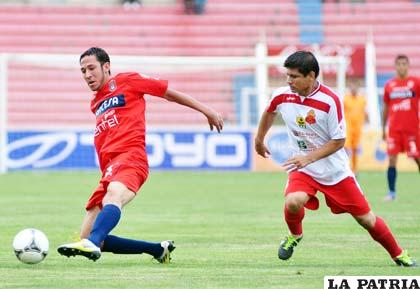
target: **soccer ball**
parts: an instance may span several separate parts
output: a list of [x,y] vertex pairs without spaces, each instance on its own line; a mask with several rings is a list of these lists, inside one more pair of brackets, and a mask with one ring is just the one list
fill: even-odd
[[45,234],[39,230],[31,228],[29,228],[21,231],[14,237],[13,244],[14,251],[17,258],[22,262],[28,264],[36,264],[40,262],[47,256],[49,248],[49,242]]

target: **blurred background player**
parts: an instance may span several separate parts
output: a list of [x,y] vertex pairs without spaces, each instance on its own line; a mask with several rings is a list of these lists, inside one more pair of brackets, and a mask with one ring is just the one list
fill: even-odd
[[350,213],[356,221],[369,232],[372,238],[385,248],[398,266],[416,266],[416,262],[399,245],[384,220],[373,213],[350,168],[347,155],[344,149],[345,135],[342,105],[340,99],[331,89],[317,81],[319,73],[319,66],[318,62],[312,53],[305,51],[298,51],[289,56],[283,65],[287,68],[287,79],[288,87],[282,87],[275,90],[267,108],[261,118],[255,142],[255,148],[258,154],[266,158],[270,153],[263,140],[279,112],[282,116],[291,139],[292,155],[282,166],[288,173],[288,179],[285,191],[285,201],[284,214],[290,233],[280,244],[278,255],[280,259],[287,260],[292,256],[294,249],[303,237],[302,222],[305,214],[304,207],[313,210],[317,210],[320,204],[315,194],[320,190],[325,196],[326,202],[333,214]]
[[419,117],[420,83],[418,78],[408,75],[409,63],[409,58],[405,55],[398,55],[395,59],[395,63],[396,77],[388,81],[385,86],[384,91],[382,132],[383,138],[387,144],[387,153],[389,157],[389,163],[387,173],[388,187],[389,191],[383,200],[390,201],[396,199],[396,187],[397,169],[396,171],[398,153],[406,152],[408,157],[413,158],[417,165],[420,172],[420,146],[418,138],[419,130]]
[[358,167],[358,153],[361,137],[363,126],[367,117],[365,109],[366,105],[366,100],[364,96],[359,94],[359,86],[355,83],[351,83],[349,87],[349,94],[345,95],[344,100],[344,112],[346,124],[346,138],[345,147],[348,154],[351,158],[351,167],[353,172],[357,175]]
[[92,47],[83,53],[80,57],[80,66],[83,77],[90,89],[95,92],[94,96],[91,101],[91,109],[96,117],[96,126],[94,134],[94,141],[102,173],[102,177],[96,190],[90,198],[86,206],[87,213],[83,221],[80,235],[81,241],[63,245],[58,247],[58,252],[63,255],[68,256],[82,255],[94,261],[101,257],[101,252],[111,252],[117,254],[135,254],[148,253],[161,263],[168,263],[170,259],[170,254],[175,248],[173,241],[164,241],[156,243],[121,238],[109,234],[118,223],[121,216],[121,209],[134,198],[148,176],[148,165],[145,141],[145,102],[144,95],[149,94],[190,107],[202,113],[207,119],[212,131],[214,126],[219,133],[223,127],[223,120],[217,112],[201,103],[188,95],[169,88],[167,80],[160,80],[136,73],[121,73],[111,78],[109,55],[102,48]]

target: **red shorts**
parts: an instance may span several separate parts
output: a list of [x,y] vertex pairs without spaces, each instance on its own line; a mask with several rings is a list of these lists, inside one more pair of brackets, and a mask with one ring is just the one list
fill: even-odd
[[107,188],[110,182],[115,181],[123,183],[127,188],[137,194],[137,192],[146,180],[148,176],[148,166],[143,161],[139,159],[137,153],[127,152],[119,155],[112,159],[105,167],[102,173],[102,177],[98,186],[91,196],[86,206],[86,211],[96,206],[102,209],[102,201],[107,192]]
[[370,210],[369,204],[354,177],[348,177],[334,185],[324,185],[319,183],[305,173],[295,171],[289,174],[288,181],[285,191],[285,195],[296,192],[303,191],[312,197],[309,200],[305,205],[306,209],[316,210],[319,206],[319,202],[316,197],[317,191],[322,192],[325,196],[327,206],[328,206],[333,214],[347,213],[358,216],[367,214]]
[[420,157],[420,141],[417,137],[415,132],[389,131],[387,138],[387,151],[388,155],[397,155],[398,153],[407,152],[407,156],[415,158]]

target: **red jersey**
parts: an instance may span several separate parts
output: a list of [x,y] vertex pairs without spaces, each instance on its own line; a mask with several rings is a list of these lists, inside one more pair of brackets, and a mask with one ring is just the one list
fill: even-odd
[[389,131],[394,131],[417,132],[419,124],[418,105],[420,97],[420,81],[416,78],[410,76],[404,79],[395,78],[388,81],[385,86],[384,91],[384,103],[388,105],[388,125]]
[[96,115],[96,127],[94,133],[94,142],[102,171],[108,162],[120,153],[134,150],[138,153],[139,159],[146,167],[148,166],[145,142],[145,103],[144,94],[148,94],[156,96],[163,97],[166,92],[168,84],[167,80],[159,80],[135,73],[122,73],[111,78],[101,89],[97,91],[91,102],[91,111]]

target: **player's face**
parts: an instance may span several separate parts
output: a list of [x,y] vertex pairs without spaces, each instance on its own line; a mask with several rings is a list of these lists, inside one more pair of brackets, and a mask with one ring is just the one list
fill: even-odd
[[407,59],[403,58],[400,58],[402,59],[398,59],[395,63],[395,66],[397,74],[400,78],[405,78],[408,74],[409,63]]
[[89,87],[93,91],[97,91],[107,82],[109,78],[109,74],[110,64],[106,63],[102,65],[97,59],[95,55],[91,55],[83,57],[80,63],[81,67],[81,71],[84,79]]
[[287,77],[287,82],[292,92],[296,93],[302,96],[306,96],[310,94],[312,91],[314,85],[315,77],[315,73],[311,72],[307,75],[305,76],[301,73],[299,72],[297,68],[288,68],[286,73]]

